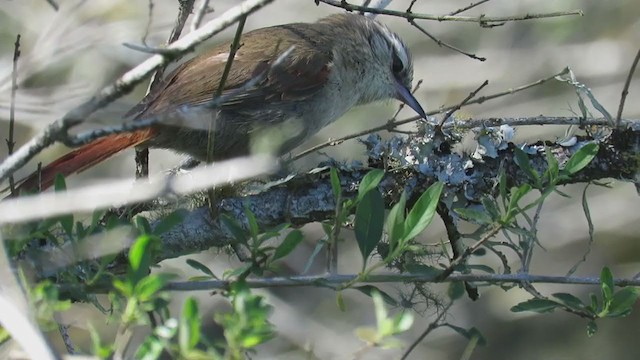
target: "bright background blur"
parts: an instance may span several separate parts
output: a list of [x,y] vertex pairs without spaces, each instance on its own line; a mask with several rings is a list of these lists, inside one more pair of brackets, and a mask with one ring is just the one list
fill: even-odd
[[[500,27],[485,29],[474,23],[418,22],[441,40],[487,59],[484,63],[440,47],[401,18],[379,17],[407,41],[415,57],[415,77],[425,80],[416,95],[427,110],[457,103],[486,79],[491,83],[480,95],[486,95],[539,80],[570,66],[580,82],[586,84],[610,113],[616,114],[622,87],[634,55],[640,45],[640,3],[636,0],[567,0],[563,1],[495,0],[462,15],[506,16],[580,9],[586,15],[512,22]],[[19,61],[20,88],[17,97],[17,146],[148,56],[121,46],[123,42],[140,44],[148,21],[148,0],[58,0],[62,8],[57,13],[43,0],[0,1],[0,139],[7,135],[13,47],[16,34],[22,34],[22,55]],[[597,336],[587,338],[586,321],[562,312],[544,315],[510,313],[508,308],[530,297],[518,288],[507,292],[494,288],[482,288],[479,301],[462,300],[453,309],[448,321],[459,326],[476,326],[490,343],[476,350],[473,359],[637,359],[638,310],[628,318],[600,321]],[[272,317],[280,336],[261,348],[254,358],[296,358],[349,359],[364,345],[354,336],[355,327],[375,324],[371,299],[356,292],[345,292],[347,312],[341,313],[335,303],[335,294],[327,289],[297,288],[264,292],[275,309]],[[612,180],[613,189],[589,187],[589,204],[596,231],[589,260],[577,270],[577,276],[595,276],[607,264],[617,277],[630,277],[639,272],[640,250],[640,202],[633,185]],[[580,259],[587,248],[588,230],[579,200],[584,184],[561,189],[574,197],[567,199],[553,195],[543,209],[539,239],[547,251],[539,250],[530,269],[536,274],[563,275]],[[558,115],[567,117],[578,111],[575,92],[565,84],[553,82],[522,93],[464,109],[462,117]],[[316,6],[313,0],[279,0],[248,19],[246,29],[298,21],[311,21],[341,10],[324,5]],[[355,109],[302,147],[384,123],[398,106],[393,102]],[[412,359],[458,359],[467,341],[449,330],[439,329],[422,342],[412,355]],[[158,47],[166,39],[177,13],[177,1],[155,0],[147,44]],[[69,179],[71,186],[96,178],[133,176],[133,151],[129,151],[92,170]],[[72,324],[71,335],[76,343],[84,344],[87,323],[91,318],[109,340],[115,325],[103,326],[96,310],[80,305],[63,319]],[[122,114],[143,97],[146,86],[139,86],[135,92],[95,115],[84,128],[118,123]],[[321,233],[318,225],[305,226],[307,242],[290,257],[287,272],[300,274]],[[518,128],[517,141],[554,140],[565,132],[562,126]],[[413,12],[445,14],[469,4],[471,0],[418,1]],[[350,240],[342,246],[340,272],[353,274],[361,268],[359,253]],[[236,264],[230,257],[212,250],[192,257],[209,264],[217,274]],[[640,79],[636,73],[625,108],[624,118],[640,119]],[[151,173],[159,173],[175,165],[180,158],[166,151],[151,151]],[[353,141],[325,152],[339,159],[362,158],[363,146]],[[589,292],[599,292],[598,287],[539,285],[541,293],[572,292],[586,300]],[[401,337],[408,344],[427,326],[435,310],[427,309],[423,317],[417,316],[413,329]],[[68,150],[54,145],[18,174],[23,175],[34,170],[37,161],[48,163]],[[423,241],[435,243],[446,238],[441,222],[435,221]],[[371,349],[364,353],[363,359],[384,359],[397,357],[400,351]],[[205,293],[198,293],[203,310],[214,311],[227,308]],[[165,262],[163,268],[189,276],[192,272],[184,267],[184,258]],[[216,12],[206,16],[205,21],[236,4],[238,0],[211,0]],[[326,156],[314,154],[298,164],[303,169],[312,167]],[[203,46],[208,47],[233,35],[233,27]],[[405,10],[410,0],[394,0],[390,8]],[[459,151],[472,151],[473,145],[468,141]],[[314,271],[321,272],[322,259],[318,258]],[[6,147],[0,145],[0,158],[6,157]],[[176,296],[176,309],[181,306],[180,296]],[[400,117],[413,115],[405,110]]]

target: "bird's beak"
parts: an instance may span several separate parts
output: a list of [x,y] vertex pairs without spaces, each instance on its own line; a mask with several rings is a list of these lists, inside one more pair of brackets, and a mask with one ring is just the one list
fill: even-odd
[[419,115],[426,120],[427,118],[425,112],[419,103],[408,88],[403,85],[398,79],[395,79],[396,83],[396,99],[400,100],[415,111]]

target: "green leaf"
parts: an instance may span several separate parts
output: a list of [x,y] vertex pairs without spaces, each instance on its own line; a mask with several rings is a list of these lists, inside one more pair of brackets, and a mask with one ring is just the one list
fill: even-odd
[[596,321],[590,321],[587,326],[587,333],[588,337],[591,337],[596,334],[596,333],[598,329],[597,324],[594,322]]
[[356,209],[354,230],[357,243],[363,258],[363,266],[366,266],[367,259],[380,241],[382,236],[384,221],[384,201],[380,193],[376,188],[365,193],[358,204]]
[[168,231],[176,225],[180,223],[185,217],[187,213],[185,209],[178,209],[161,219],[153,229],[152,233],[156,235],[160,235]]
[[315,259],[322,249],[326,244],[326,241],[318,241],[305,265],[304,269],[302,273],[302,274],[306,274],[309,270]]
[[391,248],[390,255],[394,252],[400,239],[404,237],[404,223],[405,219],[404,215],[406,204],[406,194],[403,192],[397,204],[394,205],[387,216],[386,225],[389,240],[390,250]]
[[531,299],[520,303],[514,306],[510,310],[513,312],[517,312],[530,311],[540,313],[552,312],[557,308],[561,307],[562,305],[554,301],[546,299]]
[[449,284],[448,290],[448,294],[449,298],[453,301],[458,299],[462,297],[463,296],[465,291],[464,282],[460,281],[454,281]]
[[340,180],[336,169],[332,167],[330,170],[330,177],[333,194],[336,201],[336,205],[341,196],[342,188],[341,190]]
[[621,317],[626,316],[630,314],[634,305],[638,299],[640,295],[640,289],[635,287],[625,287],[619,291],[614,294],[609,307],[609,313],[606,315],[609,317]]
[[603,301],[605,304],[605,309],[607,308],[607,304],[611,301],[613,294],[614,290],[613,275],[608,267],[603,267],[601,274],[600,279]]
[[129,259],[130,265],[133,271],[145,270],[149,269],[151,262],[151,255],[149,249],[153,240],[152,236],[144,235],[140,235],[130,248],[129,253]]
[[401,333],[406,331],[410,329],[413,324],[414,320],[413,314],[405,311],[396,315],[393,320],[394,320],[394,334]]
[[241,244],[247,244],[248,238],[246,232],[237,221],[237,220],[231,217],[227,214],[221,214],[220,218],[225,227],[229,230],[237,242]]
[[555,293],[551,295],[561,301],[567,306],[573,309],[578,310],[583,310],[587,307],[586,306],[580,299],[573,295],[568,293]]
[[559,170],[559,166],[557,160],[553,154],[551,149],[545,146],[545,155],[547,162],[547,169],[545,172],[546,175],[550,184],[555,185],[557,182]]
[[63,175],[59,173],[58,172],[55,176],[54,181],[54,188],[55,192],[58,192],[65,191],[67,187],[66,186],[66,181]]
[[515,187],[511,189],[511,194],[510,198],[509,209],[516,209],[518,206],[518,202],[533,189],[532,188],[529,184],[524,184],[516,188]]
[[289,232],[283,241],[276,249],[272,258],[272,260],[276,260],[284,257],[291,253],[298,245],[303,239],[303,235],[301,231],[297,230],[292,230],[294,231]]
[[531,165],[530,158],[529,160],[529,155],[519,148],[515,146],[514,150],[515,158],[516,163],[521,170],[531,179],[537,184],[539,180],[539,174],[535,171]]
[[381,290],[377,287],[372,285],[363,285],[361,286],[355,286],[351,288],[354,289],[368,296],[372,297],[374,292],[376,292],[380,294],[385,303],[389,305],[394,307],[399,306],[399,303],[391,296],[387,293]]
[[507,205],[506,201],[508,197],[507,192],[507,181],[506,173],[503,167],[500,170],[499,182],[499,186],[500,198],[502,202],[504,210],[505,209],[506,211]]
[[465,220],[479,224],[491,224],[493,221],[490,215],[486,212],[479,211],[474,209],[466,208],[457,208],[453,210]]
[[146,218],[142,216],[137,216],[135,219],[136,228],[142,233],[145,234],[151,234],[152,232],[151,226]]
[[366,194],[371,190],[377,187],[383,178],[384,176],[384,171],[380,169],[373,169],[365,175],[361,181],[359,186],[357,200],[361,201]]
[[214,274],[207,266],[196,260],[192,259],[187,259],[186,261],[187,265],[188,265],[194,269],[199,271],[207,275],[211,278],[217,279],[217,278]]
[[355,329],[355,334],[360,340],[369,344],[376,344],[379,340],[378,332],[377,332],[375,328],[371,327],[359,327]]
[[201,325],[197,301],[192,297],[188,297],[185,301],[180,318],[179,329],[179,344],[181,352],[185,353],[194,348],[199,343],[200,331],[200,327]]
[[495,200],[489,197],[482,197],[481,202],[488,216],[492,219],[497,219],[500,217],[500,213],[498,209],[498,205]]
[[136,284],[134,291],[134,295],[142,301],[147,301],[152,299],[166,284],[169,280],[169,274],[153,274],[155,275],[150,275],[143,278]]
[[406,241],[412,239],[422,232],[431,222],[436,210],[444,185],[442,182],[437,182],[432,185],[422,194],[409,213],[406,220],[403,240]]
[[65,232],[67,235],[72,237],[73,233],[74,221],[74,216],[71,214],[67,215],[64,215],[59,217],[59,221],[62,228]]
[[[74,218],[72,214],[64,215],[57,218],[62,228],[68,236],[72,236],[73,232]],[[62,192],[66,190],[66,182],[64,177],[61,173],[57,173],[54,179],[54,188],[55,192]]]
[[250,209],[247,204],[244,210],[245,215],[247,218],[248,223],[251,236],[255,239],[257,239],[257,238],[260,233],[258,224],[255,215]]
[[601,312],[600,311],[600,305],[599,307],[597,296],[591,292],[590,297],[591,302],[590,306],[590,310],[595,313]]
[[432,266],[427,265],[423,264],[413,263],[406,265],[406,269],[409,273],[418,275],[422,275],[431,276],[435,278],[441,274],[443,271]]
[[584,168],[594,159],[598,152],[599,148],[598,144],[594,143],[588,143],[582,147],[575,153],[571,157],[567,162],[564,168],[564,170],[570,174],[574,174],[578,172]]
[[[481,271],[491,274],[495,274],[496,272],[494,269],[489,266],[481,264],[466,264],[465,266],[467,269]],[[484,250],[481,248],[479,249],[473,253],[474,256],[478,256],[478,251],[480,250]]]
[[487,342],[483,335],[478,329],[474,327],[467,329],[447,323],[443,325],[450,328],[467,339],[471,340],[474,338],[478,338],[478,344],[482,346],[486,346]]
[[341,312],[346,312],[346,305],[345,305],[342,291],[338,291],[336,294],[336,302],[338,307]]

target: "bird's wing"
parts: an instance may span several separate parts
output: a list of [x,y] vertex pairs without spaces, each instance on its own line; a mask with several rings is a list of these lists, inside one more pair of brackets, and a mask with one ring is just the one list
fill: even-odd
[[[250,32],[243,35],[237,52],[224,85],[222,94],[228,98],[220,105],[222,109],[239,110],[261,107],[264,102],[289,101],[309,97],[322,88],[327,82],[331,68],[332,55],[330,51],[321,52],[317,50],[315,31],[310,24],[290,24]],[[148,117],[174,110],[183,105],[200,105],[211,101],[218,89],[229,53],[230,42],[215,47],[207,52],[188,61],[177,67],[154,92],[150,93],[140,104],[132,109],[128,115],[134,115],[138,118]],[[261,81],[249,89],[236,90],[257,76],[263,77]],[[272,66],[273,62],[293,45],[294,49],[278,66]]]

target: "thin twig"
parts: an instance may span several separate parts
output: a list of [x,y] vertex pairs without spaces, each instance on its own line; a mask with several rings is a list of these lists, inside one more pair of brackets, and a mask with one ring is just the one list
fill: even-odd
[[498,233],[503,227],[497,224],[494,228],[489,231],[479,240],[471,246],[465,249],[463,253],[452,261],[451,262],[448,267],[443,270],[436,278],[437,281],[441,281],[445,279],[452,274],[456,267],[460,265],[465,262],[468,257],[470,256],[477,250],[486,242]]
[[484,57],[480,57],[474,54],[467,52],[445,42],[437,38],[430,33],[425,29],[419,25],[411,18],[409,21],[411,25],[418,29],[421,32],[434,41],[439,46],[447,48],[457,52],[466,56],[483,62],[487,59]]
[[[8,155],[10,156],[13,152],[15,144],[14,137],[15,115],[15,103],[18,86],[17,81],[18,80],[17,71],[18,60],[20,56],[20,40],[21,36],[19,33],[14,44],[13,66],[12,71],[12,79],[11,96],[10,105],[9,128],[9,133],[6,141],[8,149]],[[9,176],[9,180],[10,192],[11,196],[15,196],[15,181],[13,176]]]
[[147,22],[145,27],[145,31],[141,39],[141,42],[146,46],[147,42],[147,38],[149,34],[151,25],[152,24],[153,14],[154,4],[153,0],[148,0],[148,9]]
[[[44,149],[53,144],[66,138],[69,129],[85,121],[88,116],[131,91],[136,85],[140,83],[155,70],[172,59],[171,56],[156,54],[126,73],[112,84],[99,92],[90,99],[70,111],[61,118],[52,123],[22,146],[13,154],[7,157],[0,165],[0,183],[6,179]],[[196,31],[192,32],[170,45],[170,49],[178,49],[183,53],[191,51],[194,47],[230,26],[244,16],[252,13],[275,0],[245,0],[215,19],[208,22]]]
[[[369,7],[370,4],[372,0],[364,0],[361,6],[365,7]],[[363,15],[366,13],[363,11],[361,11],[360,14]]]
[[628,90],[630,86],[631,80],[635,71],[637,65],[640,59],[640,48],[635,57],[624,85],[623,89],[616,119],[616,128],[619,128],[621,118],[626,98],[628,94]]
[[448,15],[452,16],[457,15],[461,13],[471,9],[487,2],[491,0],[481,0],[475,3],[471,3],[471,4],[467,6],[454,11],[448,14]]
[[[213,96],[215,98],[221,97],[236,54],[240,46],[240,42],[246,21],[246,16],[239,19],[234,38],[230,46],[229,54],[219,82],[218,87]],[[214,152],[214,145],[216,125],[218,116],[216,112],[211,112],[208,130],[207,143],[206,162],[209,163],[213,160]],[[215,189],[211,188],[207,192],[209,205],[212,215],[215,214],[216,202],[216,194]],[[241,254],[240,250],[235,253]]]
[[[371,8],[382,9],[386,8],[392,1],[393,0],[377,0],[371,4],[369,4],[373,1],[368,0],[364,0],[362,7],[366,8],[370,5]],[[367,17],[373,18],[377,15],[375,14],[370,12],[368,13],[365,11],[361,11],[361,15],[362,14]]]
[[441,326],[440,322],[451,306],[449,304],[446,308],[441,310],[439,314],[434,321],[429,324],[428,326],[421,334],[407,349],[403,354],[400,359],[403,360],[407,359],[410,354],[415,348],[419,343],[423,341],[425,337],[429,335],[432,331]]
[[[392,122],[388,122],[383,125],[371,128],[336,139],[331,140],[317,145],[301,152],[293,157],[292,157],[291,161],[297,160],[309,154],[329,146],[335,145],[347,140],[370,134],[379,131],[386,130],[388,131],[398,126],[413,122],[423,118],[419,116],[414,116],[409,118]],[[540,85],[566,73],[568,70],[566,68],[559,73],[519,87],[490,95],[477,98],[466,103],[466,105],[474,104],[478,104],[504,96],[513,94]],[[456,107],[458,105],[454,105],[438,110],[427,112],[428,117],[429,116],[447,111]]]
[[492,17],[481,15],[472,17],[470,16],[431,15],[430,14],[412,13],[368,7],[364,7],[357,5],[351,4],[344,0],[315,0],[331,6],[338,7],[350,11],[363,11],[368,13],[394,16],[409,19],[421,19],[439,21],[475,22],[485,26],[490,26],[494,24],[499,24],[511,21],[520,21],[534,19],[559,17],[576,15],[583,16],[582,10],[573,10],[545,13],[534,13],[516,16],[498,17]]
[[63,340],[63,342],[68,353],[72,355],[76,353],[75,347],[68,332],[69,325],[58,324],[58,329],[60,333]]
[[457,105],[448,110],[443,117],[437,128],[441,130],[443,125],[449,118],[454,112],[458,111],[461,107],[465,105],[473,98],[477,95],[477,93],[489,84],[489,80],[485,80],[480,86],[473,91],[461,102]]
[[178,56],[183,53],[179,50],[174,49],[162,48],[152,47],[144,45],[138,45],[130,43],[124,42],[126,43],[122,43],[123,46],[128,48],[134,50],[145,53],[152,54],[157,54],[169,56]]
[[200,0],[200,1],[199,5],[198,5],[193,17],[190,28],[190,31],[195,31],[200,25],[205,14],[208,12],[209,8],[209,0]]
[[[239,21],[233,41],[231,45],[228,57],[216,92],[213,94],[214,98],[220,97],[224,89],[228,75],[229,75],[236,53],[240,46],[240,41],[246,20],[246,17],[241,17]],[[207,162],[210,162],[213,157],[213,132],[215,129],[215,122],[217,118],[216,114],[212,114],[208,132],[209,133],[207,147]]]
[[408,13],[412,13],[413,6],[414,6],[417,1],[418,0],[412,0],[406,11]]
[[58,11],[59,10],[59,6],[55,0],[46,0],[51,6],[52,7],[53,7],[55,11]]
[[[179,12],[171,32],[166,42],[166,46],[178,40],[187,20],[193,9],[194,0],[178,0],[179,4]],[[146,147],[139,147],[135,149],[135,172],[136,178],[143,178],[148,176],[149,170],[149,149]],[[146,95],[152,92],[161,86],[166,64],[157,69],[152,76],[148,87]],[[153,5],[152,0],[150,0],[150,4],[149,25],[151,22],[151,12]],[[177,60],[180,56],[179,56],[173,60]]]
[[[453,282],[463,281],[494,284],[507,283],[520,283],[524,281],[532,283],[590,285],[598,286],[601,282],[599,277],[573,277],[540,275],[523,273],[511,274],[452,274],[439,282],[432,274],[414,274],[404,273],[402,274],[372,274],[367,276],[363,284],[416,282],[420,283]],[[329,274],[325,275],[317,275],[282,277],[246,278],[246,285],[251,288],[303,287],[318,284],[335,286],[339,287],[357,278],[359,274]],[[164,288],[171,291],[207,291],[227,288],[234,282],[233,278],[226,280],[193,281],[171,282]],[[618,287],[635,286],[640,286],[640,279],[615,278],[614,283]]]

